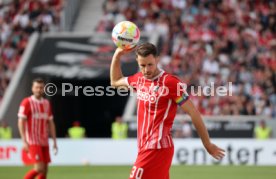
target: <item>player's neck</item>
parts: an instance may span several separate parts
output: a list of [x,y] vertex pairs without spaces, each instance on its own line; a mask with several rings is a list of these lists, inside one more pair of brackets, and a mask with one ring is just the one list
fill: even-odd
[[158,68],[157,67],[155,74],[153,78],[154,78],[160,74],[161,72],[162,71]]
[[150,79],[148,80],[154,80],[158,78],[164,71],[158,68],[157,68],[155,73],[153,77]]
[[32,95],[32,98],[39,101],[42,99],[42,96],[38,96]]

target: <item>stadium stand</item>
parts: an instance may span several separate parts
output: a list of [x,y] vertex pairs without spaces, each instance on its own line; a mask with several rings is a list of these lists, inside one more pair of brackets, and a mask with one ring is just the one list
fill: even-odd
[[0,1],[0,25],[1,29],[0,34],[1,35],[0,44],[1,47],[0,54],[0,104],[6,88],[9,83],[20,59],[28,42],[28,39],[33,32],[37,32],[60,31],[60,17],[63,5],[63,0],[41,0],[37,1],[33,0],[23,0],[19,1],[13,0]]
[[[182,80],[192,86],[209,85],[215,81],[215,86],[224,85],[231,81],[233,85],[233,97],[208,97],[200,96],[193,99],[203,115],[227,115],[231,114],[240,115],[259,115],[276,116],[276,91],[275,87],[276,55],[276,44],[275,33],[276,29],[275,6],[275,1],[251,1],[247,2],[225,1],[180,1],[176,0],[170,1],[155,0],[151,1],[144,1],[106,0],[103,6],[104,13],[96,29],[98,32],[111,31],[114,24],[125,19],[133,21],[144,31],[150,33],[157,32],[161,35],[160,54],[162,68],[182,78]],[[0,7],[1,41],[0,74],[0,101],[25,48],[30,34],[34,32],[60,31],[60,14],[63,4],[62,0],[42,0],[38,1],[28,0],[22,1],[3,1]]]
[[110,32],[115,24],[123,20],[129,20],[135,22],[142,31],[150,33],[159,33],[161,37],[160,49],[161,67],[167,71],[179,76],[183,81],[192,86],[204,86],[214,84],[215,86],[226,85],[232,81],[233,96],[229,97],[207,97],[200,95],[195,90],[195,96],[189,91],[192,98],[203,115],[264,115],[270,117],[276,117],[276,40],[275,36],[276,32],[276,5],[275,1],[220,1],[174,0],[169,1],[159,0],[143,0],[139,1],[129,0],[106,0],[103,6],[104,15],[100,20],[96,29],[99,32]]

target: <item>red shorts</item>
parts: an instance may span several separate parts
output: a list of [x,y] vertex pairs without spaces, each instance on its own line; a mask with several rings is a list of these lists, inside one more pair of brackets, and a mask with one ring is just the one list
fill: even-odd
[[30,145],[29,148],[29,153],[31,158],[34,164],[35,163],[41,162],[45,163],[49,163],[51,162],[49,150],[49,146],[42,146],[34,145]]
[[170,147],[172,148],[157,149],[153,149],[145,150],[141,152],[139,152],[135,163],[132,169],[129,179],[169,179],[169,171],[171,164],[173,156],[174,150],[174,148]]

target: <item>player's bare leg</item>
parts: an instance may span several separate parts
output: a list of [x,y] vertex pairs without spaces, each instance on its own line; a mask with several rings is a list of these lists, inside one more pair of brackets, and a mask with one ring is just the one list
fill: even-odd
[[36,163],[34,164],[34,168],[37,172],[42,173],[46,172],[45,171],[45,163],[41,162]]
[[45,171],[46,171],[45,168],[45,164],[43,162],[39,162],[34,164],[34,168],[29,171],[24,177],[24,179],[35,179],[38,175],[38,179],[42,179],[46,178],[45,176],[44,178],[42,177],[47,175],[44,175]]
[[47,176],[48,170],[48,164],[46,164],[45,167],[45,178]]
[[46,179],[47,178],[48,168],[48,164],[45,164],[44,172],[45,170],[45,172],[41,174],[39,174],[37,179]]
[[38,162],[40,163],[36,163],[34,166],[34,168],[39,174],[38,175],[38,179],[46,179],[47,166],[48,165],[42,162]]

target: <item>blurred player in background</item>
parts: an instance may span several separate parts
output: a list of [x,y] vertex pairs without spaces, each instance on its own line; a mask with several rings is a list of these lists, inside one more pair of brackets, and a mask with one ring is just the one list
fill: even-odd
[[266,124],[265,120],[261,120],[258,125],[254,128],[254,135],[256,139],[264,140],[267,139],[272,138],[272,128]]
[[117,116],[115,119],[115,120],[112,124],[111,129],[112,135],[112,139],[117,140],[126,139],[128,136],[128,126],[123,120],[121,116]]
[[156,47],[150,43],[145,43],[137,47],[136,52],[136,60],[141,71],[129,77],[124,77],[122,73],[120,60],[123,55],[130,52],[119,48],[117,48],[113,56],[110,75],[111,81],[111,85],[117,87],[132,87],[137,93],[137,113],[138,117],[137,121],[138,125],[138,155],[130,175],[129,179],[169,179],[169,171],[171,164],[174,151],[174,147],[171,134],[171,130],[178,105],[188,114],[189,114],[196,129],[202,141],[204,146],[210,155],[219,160],[224,157],[224,150],[218,147],[210,141],[209,136],[200,114],[192,102],[183,87],[184,84],[176,77],[165,72],[157,67],[158,61]]
[[68,131],[68,137],[70,137],[72,139],[78,139],[85,138],[86,136],[86,131],[84,127],[82,127],[79,121],[74,121],[72,125],[73,126],[69,128]]
[[50,157],[48,141],[48,133],[50,132],[51,136],[53,140],[53,145],[54,153],[57,154],[57,147],[55,125],[53,119],[50,102],[46,99],[43,98],[45,84],[43,80],[38,78],[33,80],[32,87],[32,91],[33,95],[29,97],[24,98],[20,105],[18,116],[19,119],[18,122],[19,131],[23,142],[23,149],[30,154],[29,155],[34,163],[34,168],[29,171],[24,177],[24,179],[33,179],[37,177],[37,179],[46,179],[48,168],[48,164],[51,160]]
[[0,126],[0,141],[1,139],[4,140],[8,140],[12,139],[12,128],[3,120],[2,119]]

